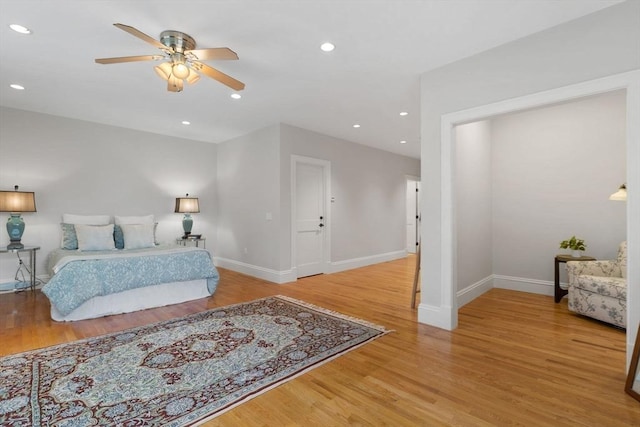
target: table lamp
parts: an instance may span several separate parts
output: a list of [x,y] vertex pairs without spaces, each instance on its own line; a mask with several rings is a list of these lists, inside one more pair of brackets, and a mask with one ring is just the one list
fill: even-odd
[[184,234],[183,238],[188,237],[191,233],[192,228],[193,224],[193,220],[191,216],[192,213],[199,213],[199,201],[197,197],[189,197],[188,192],[185,197],[180,198],[176,198],[175,211],[177,213],[184,213],[184,217],[182,222],[183,226]]
[[25,246],[20,242],[25,229],[25,224],[20,214],[26,212],[36,212],[35,197],[34,192],[19,192],[17,184],[14,191],[0,191],[0,212],[9,212],[10,216],[6,225],[7,230],[10,239],[10,243],[6,249],[21,249]]

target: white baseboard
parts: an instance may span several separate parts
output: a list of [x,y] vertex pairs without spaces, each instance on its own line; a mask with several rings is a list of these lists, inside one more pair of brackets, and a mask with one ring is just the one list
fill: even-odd
[[218,257],[214,257],[214,262],[216,266],[252,276],[265,280],[279,284],[290,282],[294,282],[297,280],[295,271],[294,269],[279,271],[249,264],[238,261]]
[[497,288],[514,290],[519,291],[545,295],[552,296],[554,295],[554,282],[549,281],[509,276],[497,275],[493,275],[493,287]]
[[421,323],[426,324],[450,331],[455,329],[457,326],[457,309],[453,311],[452,307],[440,306],[434,306],[422,303],[418,307],[418,322]]
[[386,253],[340,261],[332,262],[328,264],[328,273],[335,273],[352,269],[363,267],[370,265],[394,260],[406,257],[407,255],[407,249],[396,251]]
[[[249,264],[234,260],[218,257],[214,257],[214,265],[245,274],[279,284],[293,282],[297,281],[296,267],[288,270],[279,271]],[[330,274],[370,265],[402,258],[407,257],[407,250],[403,250],[354,259],[327,263],[326,274]]]
[[494,275],[491,275],[457,292],[457,302],[458,308],[460,308],[494,287]]

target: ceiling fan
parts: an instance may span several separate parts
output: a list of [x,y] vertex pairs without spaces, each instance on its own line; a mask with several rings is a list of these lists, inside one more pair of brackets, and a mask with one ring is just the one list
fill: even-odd
[[110,64],[126,62],[168,60],[155,67],[156,73],[163,79],[167,81],[167,90],[171,92],[181,92],[184,87],[184,81],[191,85],[200,79],[198,72],[218,81],[237,91],[244,90],[245,84],[225,74],[220,71],[201,62],[205,60],[238,60],[237,54],[229,48],[214,48],[196,49],[196,42],[192,37],[182,32],[172,30],[162,31],[159,41],[145,34],[133,27],[115,22],[114,26],[160,49],[163,54],[104,58],[94,59],[97,64]]

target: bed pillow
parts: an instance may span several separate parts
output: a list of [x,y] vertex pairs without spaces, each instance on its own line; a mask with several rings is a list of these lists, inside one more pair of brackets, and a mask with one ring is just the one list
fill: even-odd
[[73,224],[61,223],[62,234],[61,249],[74,250],[78,249],[78,243],[75,228]]
[[[124,249],[125,246],[124,241],[124,237],[121,225],[115,225],[114,228],[114,237],[115,245],[116,249]],[[157,245],[156,231],[158,223],[156,221],[154,224],[153,222],[154,228],[153,227],[154,240],[154,244]]]
[[154,224],[154,214],[142,216],[115,216],[115,225],[132,224]]
[[63,249],[74,250],[78,249],[77,237],[74,224],[95,225],[104,225],[109,224],[110,219],[109,215],[86,215],[64,214],[63,213],[61,226],[62,230],[62,237],[60,247]]
[[114,250],[115,246],[113,237],[114,231],[114,224],[102,225],[92,225],[76,224],[74,227],[76,232],[78,244],[78,250],[81,251],[106,250]]
[[155,225],[153,224],[126,224],[120,225],[124,239],[124,249],[136,249],[154,247],[155,245],[154,233]]
[[110,220],[110,215],[83,215],[67,214],[63,214],[62,222],[68,224],[98,225],[105,225],[109,224]]

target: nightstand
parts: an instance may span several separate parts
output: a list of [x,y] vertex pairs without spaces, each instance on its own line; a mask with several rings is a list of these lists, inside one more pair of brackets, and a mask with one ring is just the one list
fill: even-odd
[[[176,239],[176,243],[183,246],[192,246],[199,247],[206,248],[206,238],[204,237],[192,237],[191,236],[184,238],[185,237],[180,237]],[[194,242],[195,243],[190,243],[190,242]]]
[[[36,251],[41,248],[37,246],[24,246],[23,248],[17,249],[9,249],[6,247],[0,247],[0,253],[16,253],[18,257],[20,252],[29,252],[29,266],[28,273],[29,271],[30,289],[35,292],[36,284]],[[20,260],[21,264],[22,262],[21,258]],[[20,269],[22,266],[20,264]]]

